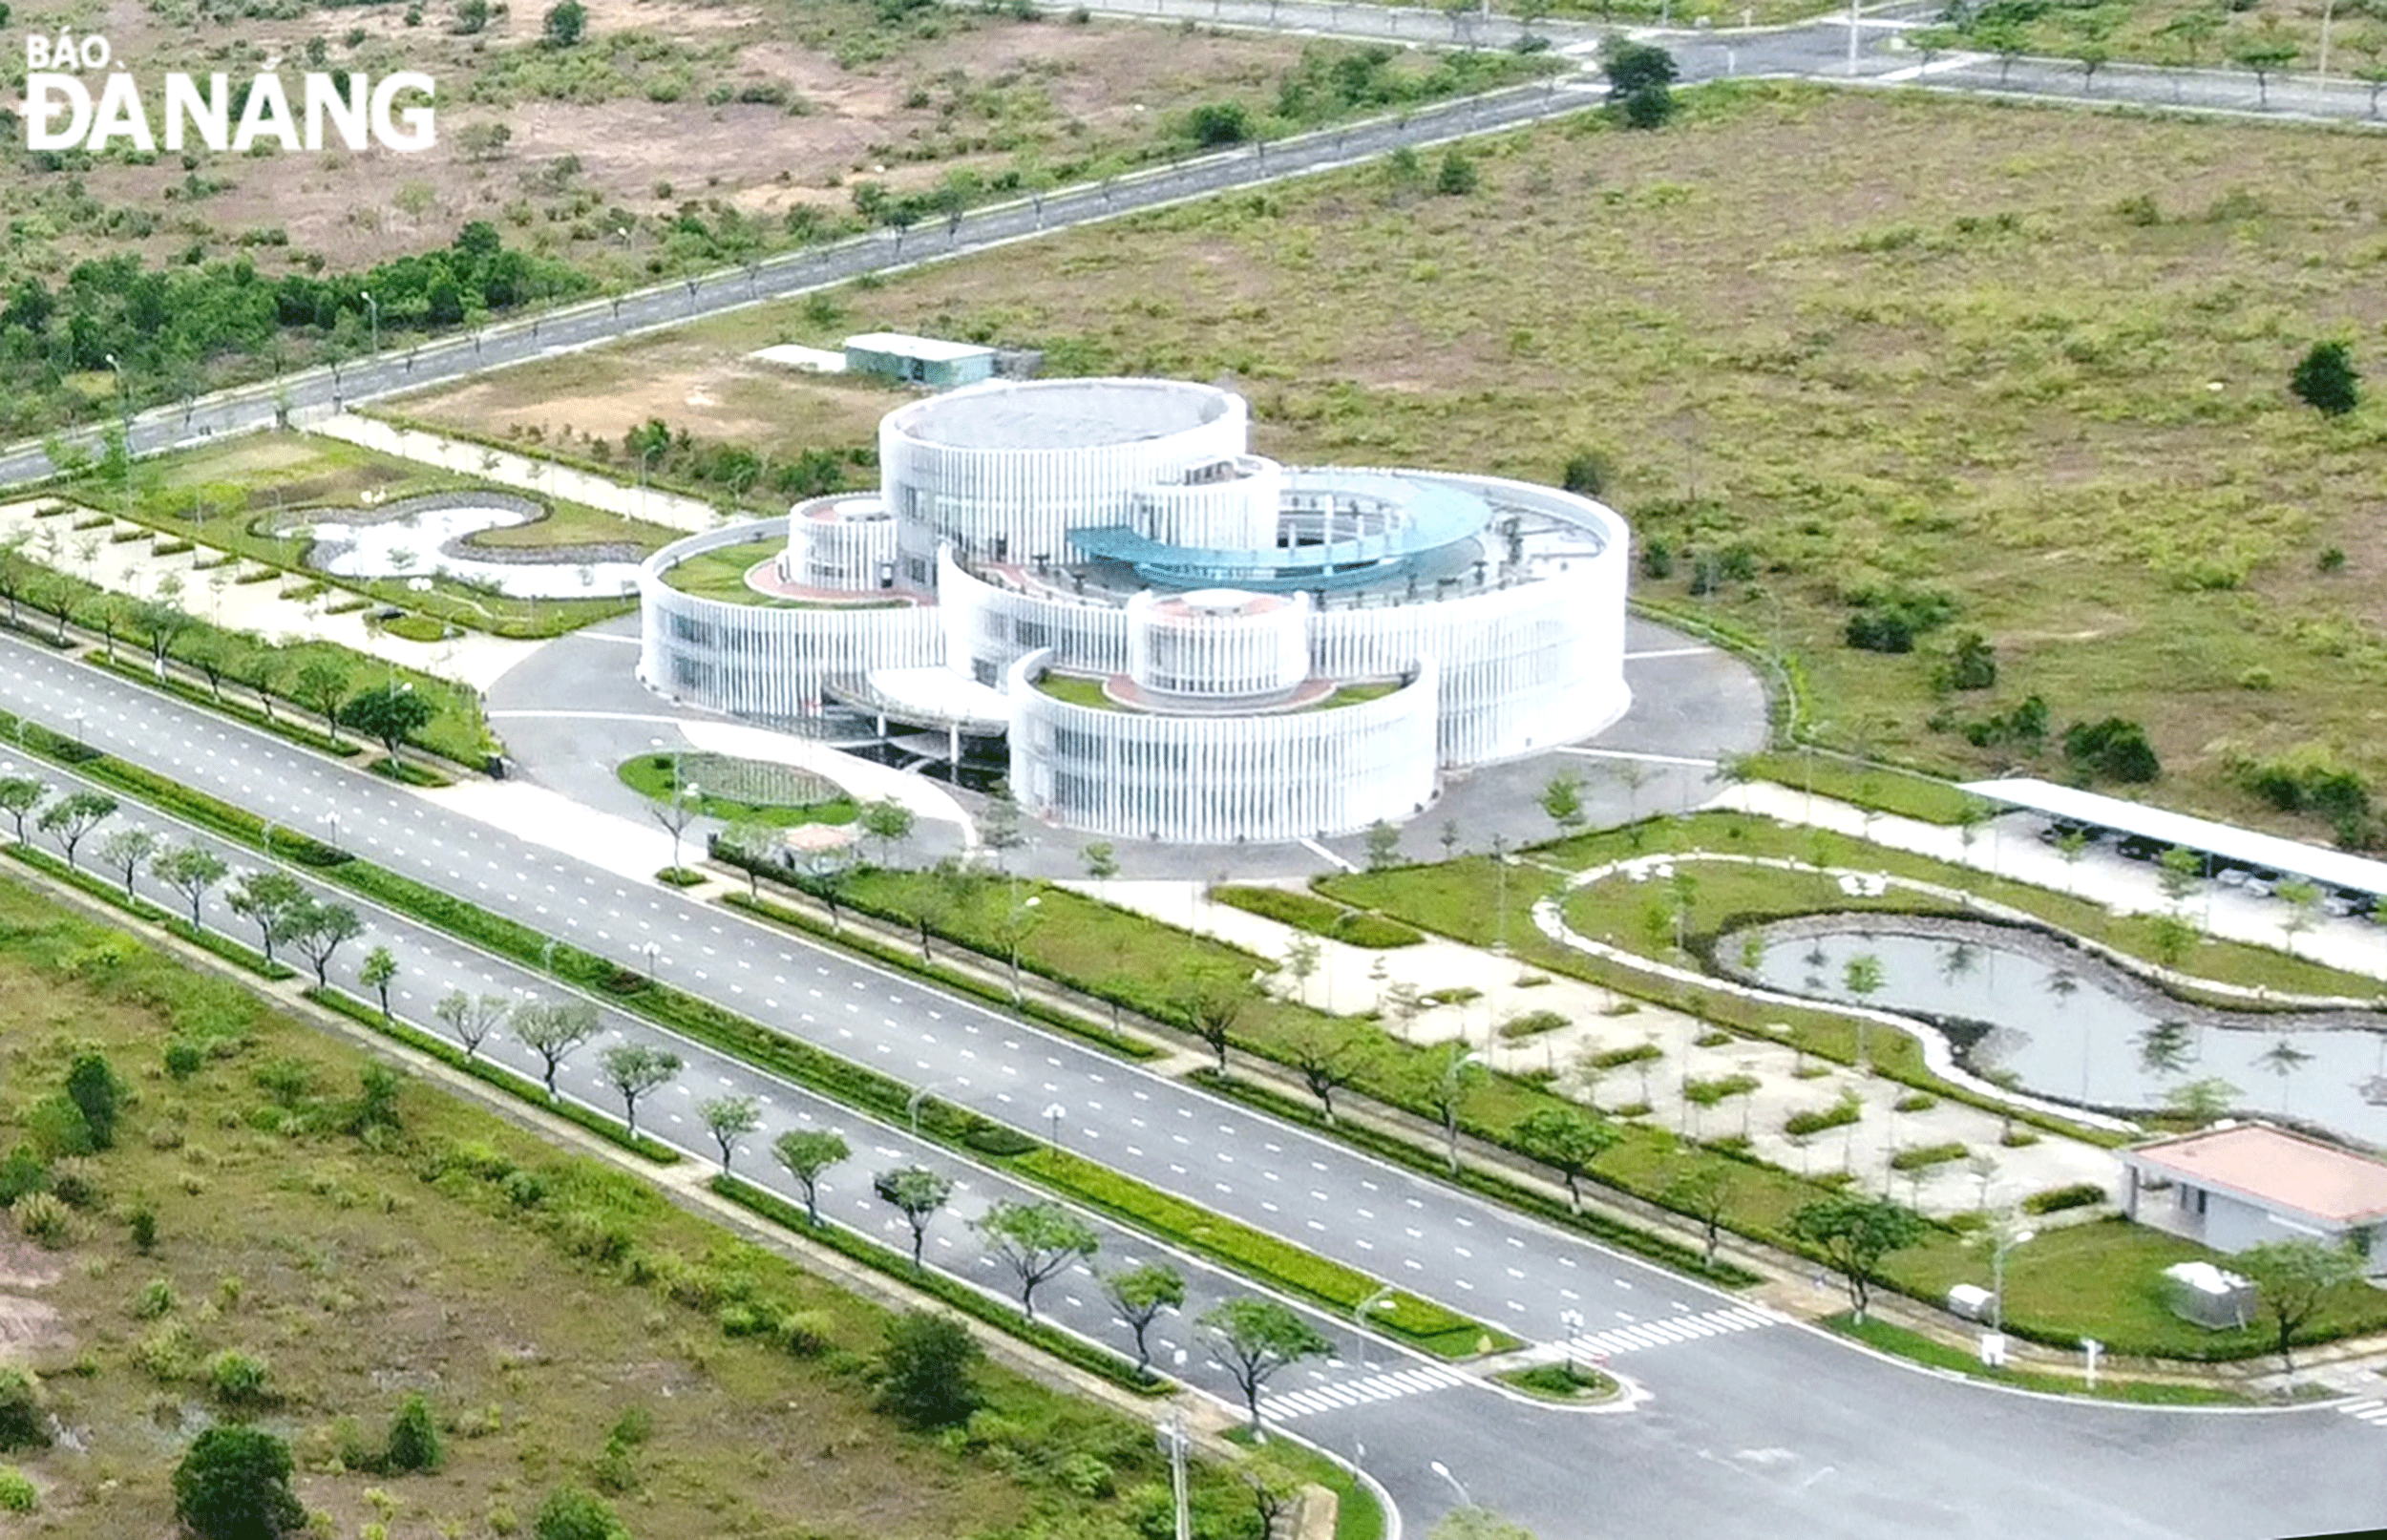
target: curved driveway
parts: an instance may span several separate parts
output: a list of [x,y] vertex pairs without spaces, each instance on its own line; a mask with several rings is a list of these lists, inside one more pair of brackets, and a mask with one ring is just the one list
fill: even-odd
[[[313,829],[336,810],[344,840],[363,854],[637,968],[651,939],[669,981],[894,1074],[944,1080],[938,1094],[1042,1137],[1048,1105],[1064,1106],[1064,1143],[1152,1183],[1531,1339],[1553,1339],[1562,1311],[1576,1310],[1654,1399],[1632,1414],[1594,1418],[1519,1407],[1481,1391],[1377,1384],[1386,1397],[1298,1418],[1297,1425],[1339,1445],[1364,1438],[1373,1467],[1415,1518],[1428,1517],[1451,1496],[1421,1462],[1445,1459],[1482,1500],[1538,1526],[1548,1540],[1617,1531],[1691,1537],[1757,1529],[1890,1537],[1994,1517],[2002,1536],[2171,1535],[2239,1537],[2344,1528],[2387,1511],[2387,1433],[2326,1408],[2271,1415],[2200,1415],[2042,1403],[1922,1376],[1781,1323],[1722,1331],[1728,1297],[1223,1103],[1195,1089],[662,888],[623,878],[456,815],[415,794],[37,647],[0,642],[0,705],[54,723],[79,712],[91,743],[285,823]],[[408,984],[431,990],[439,963],[410,955]],[[727,1065],[702,1072],[779,1094],[766,1078]]]

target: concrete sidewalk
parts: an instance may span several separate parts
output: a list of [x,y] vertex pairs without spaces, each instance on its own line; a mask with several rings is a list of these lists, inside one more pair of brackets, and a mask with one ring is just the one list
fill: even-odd
[[305,422],[305,431],[536,495],[558,497],[641,521],[692,533],[714,528],[725,521],[711,505],[680,495],[619,480],[517,453],[492,449],[474,442],[399,427],[349,411]]

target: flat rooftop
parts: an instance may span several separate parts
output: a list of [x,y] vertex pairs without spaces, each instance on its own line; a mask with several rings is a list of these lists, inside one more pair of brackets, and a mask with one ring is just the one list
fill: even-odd
[[1181,382],[1136,380],[1060,380],[1003,383],[961,389],[898,410],[889,420],[897,431],[917,441],[969,450],[1070,450],[1145,441],[1185,432],[1216,421],[1234,410],[1235,397],[1215,388]]
[[1975,795],[2056,817],[2115,830],[2183,848],[2309,878],[2354,892],[2387,895],[2387,862],[2313,845],[2087,791],[2029,778],[1976,781],[1962,788]]
[[2128,1164],[2201,1187],[2247,1198],[2277,1210],[2304,1214],[2338,1227],[2387,1218],[2387,1163],[2259,1123],[2211,1129],[2131,1149],[2123,1153]]
[[898,333],[875,332],[850,336],[844,339],[842,346],[847,348],[900,355],[934,362],[948,362],[990,356],[996,351],[987,346]]

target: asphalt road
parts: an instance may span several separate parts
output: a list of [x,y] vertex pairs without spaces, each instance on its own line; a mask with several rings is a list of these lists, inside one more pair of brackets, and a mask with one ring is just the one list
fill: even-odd
[[[1384,1379],[1382,1343],[1372,1377],[1346,1363],[1284,1378],[1293,1425],[1342,1446],[1364,1437],[1372,1467],[1416,1521],[1455,1498],[1416,1456],[1446,1461],[1479,1499],[1537,1526],[1548,1540],[1614,1532],[1689,1537],[1751,1529],[1786,1509],[1818,1533],[1904,1537],[1924,1521],[1954,1531],[2065,1538],[2091,1533],[2242,1537],[2347,1527],[2387,1509],[2387,1433],[2328,1409],[2226,1417],[2038,1403],[1882,1363],[1786,1323],[1753,1323],[1730,1298],[1247,1112],[1187,1086],[859,962],[447,812],[433,801],[22,642],[0,642],[0,705],[58,725],[79,714],[89,742],[289,825],[339,836],[359,854],[637,968],[652,941],[668,981],[894,1074],[941,1082],[936,1093],[1041,1137],[1057,1102],[1067,1147],[1532,1340],[1556,1340],[1562,1312],[1580,1311],[1585,1334],[1653,1398],[1631,1415],[1594,1418],[1519,1407],[1486,1390]],[[687,1049],[684,1089],[657,1099],[649,1126],[707,1153],[688,1099],[729,1085],[773,1097],[774,1113],[860,1125],[749,1068]],[[510,989],[518,973],[384,916],[371,939],[393,947],[413,1009],[450,985]],[[883,1229],[890,1216],[868,1199],[868,1174],[907,1152],[894,1131],[871,1129],[830,1195],[832,1213]],[[1053,1293],[1054,1311],[1116,1341],[1081,1276]],[[1295,1393],[1364,1377],[1383,1398],[1349,1407]],[[574,1094],[603,1108],[593,1047],[575,1057]],[[975,1268],[966,1233],[947,1214],[936,1229],[964,1268]],[[2311,1473],[2290,1487],[2258,1478],[2287,1467]],[[972,1174],[971,1204],[992,1195],[991,1178]],[[2244,1469],[2243,1484],[2204,1479]]]

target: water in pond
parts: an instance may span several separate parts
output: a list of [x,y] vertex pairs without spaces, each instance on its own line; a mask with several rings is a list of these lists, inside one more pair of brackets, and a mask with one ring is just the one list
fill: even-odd
[[2157,1108],[2171,1088],[2193,1080],[2215,1076],[2239,1088],[2238,1106],[2249,1112],[2281,1112],[2373,1144],[2387,1145],[2387,1032],[2357,1025],[2359,1015],[2272,1016],[2204,1010],[2178,1002],[2115,968],[2065,951],[2042,955],[2031,942],[2000,939],[1993,927],[1965,927],[1946,936],[1883,932],[1852,926],[1845,930],[1795,934],[1768,931],[1754,973],[1763,983],[1787,993],[1855,1002],[1847,981],[1849,960],[1869,955],[1880,963],[1880,983],[1866,1002],[1878,1008],[1986,1023],[1994,1029],[1970,1054],[1975,1069],[2011,1068],[2026,1088],[2050,1096],[2102,1107]]
[[323,522],[306,531],[316,542],[307,559],[310,564],[336,577],[384,579],[438,576],[489,584],[510,597],[539,599],[613,598],[636,592],[638,563],[629,560],[496,562],[446,551],[450,542],[482,530],[520,525],[537,516],[529,507],[455,506],[419,509],[401,517],[356,524]]

